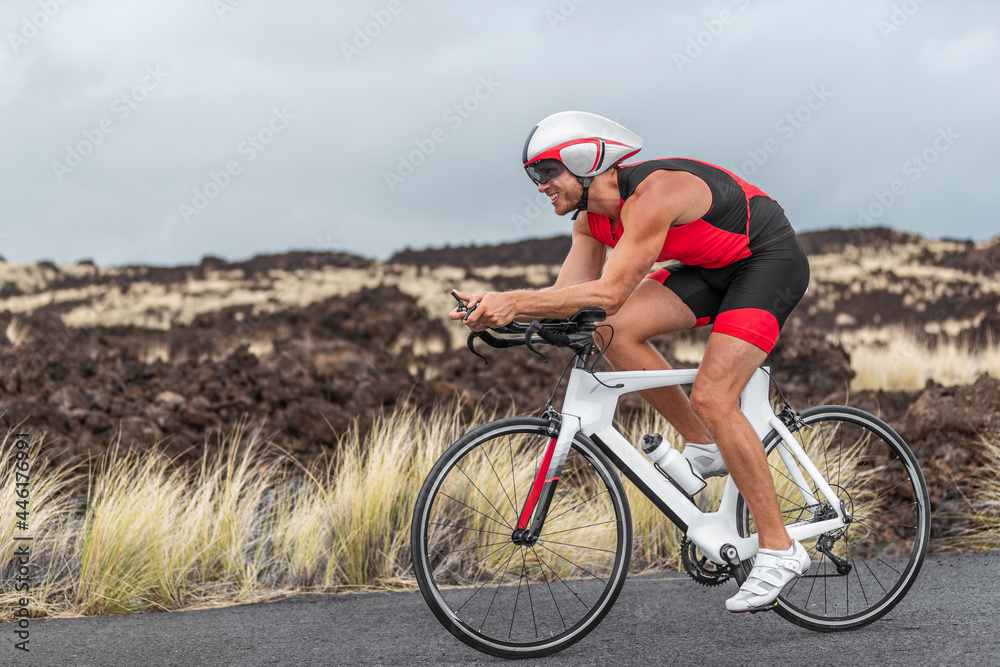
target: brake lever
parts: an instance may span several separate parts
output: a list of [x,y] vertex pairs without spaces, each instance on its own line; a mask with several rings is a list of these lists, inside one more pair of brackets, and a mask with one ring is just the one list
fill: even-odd
[[459,312],[464,312],[465,314],[463,321],[467,320],[474,310],[478,307],[478,303],[470,309],[468,307],[466,303],[456,294],[455,290],[452,290],[451,295],[458,303],[456,310]]
[[541,329],[541,323],[537,320],[533,320],[524,334],[526,347],[532,352],[543,358],[544,363],[548,363],[548,361],[544,354],[541,353],[534,348],[531,341],[533,334]]
[[486,357],[481,354],[475,349],[474,344],[474,340],[479,337],[479,332],[471,331],[467,338],[467,345],[469,350],[476,356],[483,359],[485,366],[489,363]]

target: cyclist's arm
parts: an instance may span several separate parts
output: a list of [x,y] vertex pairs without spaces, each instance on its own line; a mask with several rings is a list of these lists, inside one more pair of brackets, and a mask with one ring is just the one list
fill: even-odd
[[586,213],[581,213],[574,221],[572,236],[572,246],[562,265],[554,285],[541,291],[555,290],[582,283],[599,279],[604,264],[606,249],[605,245],[593,237],[590,232]]
[[624,231],[602,273],[595,279],[562,287],[557,286],[545,291],[511,293],[518,318],[559,317],[569,317],[584,307],[600,307],[609,315],[616,313],[641,280],[645,277],[655,261],[664,243],[670,222],[650,216],[627,216],[623,208]]
[[479,308],[469,317],[468,323],[474,330],[506,324],[515,318],[570,317],[583,307],[600,307],[611,316],[618,311],[655,262],[663,246],[668,230],[675,224],[682,224],[698,219],[708,211],[712,204],[711,192],[703,180],[685,172],[660,171],[648,176],[622,207],[623,234],[599,278],[585,282],[546,290],[521,290],[503,293],[488,293],[474,296],[471,301],[482,301]]
[[[606,255],[606,246],[591,235],[587,215],[584,211],[574,219],[571,248],[561,267],[556,280],[553,286],[536,290],[542,292],[555,290],[595,280],[600,277]],[[520,322],[529,322],[535,317],[526,315],[522,315],[514,318]]]

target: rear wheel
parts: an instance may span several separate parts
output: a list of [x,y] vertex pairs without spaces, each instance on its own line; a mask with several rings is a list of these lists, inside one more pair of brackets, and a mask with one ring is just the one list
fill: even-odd
[[[789,585],[778,599],[777,613],[798,625],[819,631],[838,631],[859,628],[883,616],[901,600],[915,580],[927,551],[930,527],[930,507],[927,486],[916,459],[901,437],[881,420],[859,409],[837,406],[819,406],[798,414],[805,425],[798,428],[795,436],[842,503],[853,522],[833,531],[802,542],[813,562],[809,574]],[[834,515],[835,509],[822,502],[817,506],[805,502],[778,453],[781,436],[774,430],[763,440],[786,524]],[[737,503],[737,519],[743,536],[755,533],[754,522],[741,495]],[[736,567],[736,579],[742,584],[753,565],[753,558]],[[812,496],[824,500],[819,491],[810,485]]]
[[589,634],[610,609],[625,583],[631,550],[631,519],[624,490],[608,459],[586,438],[578,435],[569,453],[538,541],[527,545],[512,535],[551,436],[548,421],[534,418],[509,418],[490,423],[467,434],[450,447],[433,467],[417,499],[410,538],[414,569],[423,596],[441,623],[460,640],[482,652],[509,658],[535,657],[555,653]]

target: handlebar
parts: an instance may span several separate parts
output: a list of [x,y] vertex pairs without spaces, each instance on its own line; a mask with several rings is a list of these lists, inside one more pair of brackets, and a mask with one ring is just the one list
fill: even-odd
[[592,335],[598,324],[606,319],[606,313],[600,308],[584,308],[568,319],[556,319],[534,320],[529,324],[513,322],[492,330],[497,333],[513,335],[518,337],[498,337],[488,331],[470,332],[467,341],[468,347],[472,353],[489,363],[475,348],[474,341],[478,338],[491,347],[499,349],[521,346],[526,346],[533,352],[542,356],[533,346],[539,343],[546,343],[554,346],[573,349],[578,355],[588,353],[592,348],[594,343]]

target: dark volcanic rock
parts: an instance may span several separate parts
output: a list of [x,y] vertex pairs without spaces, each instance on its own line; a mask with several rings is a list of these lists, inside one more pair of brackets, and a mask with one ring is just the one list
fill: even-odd
[[788,395],[798,397],[801,406],[827,403],[844,403],[849,392],[850,381],[854,376],[848,353],[841,346],[830,343],[823,332],[815,329],[786,326],[764,364],[770,365],[773,374],[782,390]]
[[804,232],[797,233],[800,242],[807,255],[820,254],[836,254],[842,252],[847,245],[862,246],[874,248],[887,247],[895,244],[908,242],[917,243],[922,242],[924,238],[917,235],[901,232],[885,227],[854,227],[849,228]]
[[422,250],[407,249],[392,256],[388,262],[394,263],[433,267],[440,266],[454,266],[466,269],[497,265],[504,266],[523,266],[535,264],[561,264],[566,257],[571,245],[571,237],[567,235],[544,239],[534,239],[491,246],[472,246],[433,248]]
[[977,441],[980,436],[1000,434],[1000,380],[983,375],[971,386],[942,387],[931,382],[908,409],[905,416],[905,433],[911,440],[944,445],[957,441]]

